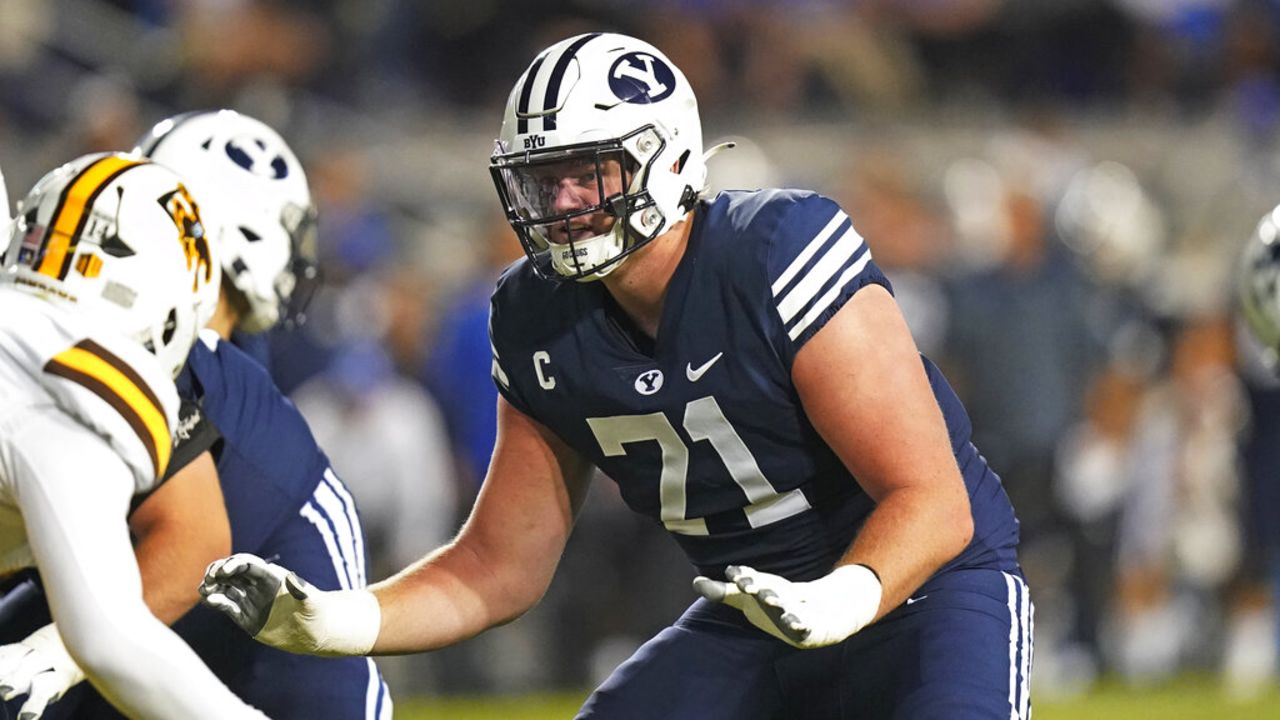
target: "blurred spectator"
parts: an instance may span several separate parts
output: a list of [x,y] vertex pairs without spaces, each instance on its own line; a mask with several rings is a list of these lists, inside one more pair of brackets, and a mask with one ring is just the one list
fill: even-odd
[[422,373],[423,380],[439,403],[456,452],[459,456],[469,492],[463,492],[464,503],[469,504],[486,473],[495,442],[497,394],[491,375],[492,351],[488,333],[489,301],[500,272],[523,254],[520,244],[504,218],[495,214],[485,229],[481,265],[471,279],[464,283],[451,299],[445,302],[438,330],[427,351]]
[[328,371],[300,386],[293,396],[333,463],[359,503],[369,539],[372,575],[385,576],[390,570],[406,566],[449,538],[456,527],[455,481],[443,423],[438,410],[412,381],[397,374],[387,354],[373,342],[355,342],[338,353]]
[[1144,399],[1135,436],[1135,470],[1120,518],[1118,557],[1118,617],[1114,628],[1118,668],[1129,682],[1147,683],[1167,678],[1189,661],[1202,666],[1219,643],[1209,631],[1222,619],[1222,591],[1241,561],[1242,539],[1236,518],[1239,489],[1237,439],[1245,419],[1244,394],[1233,369],[1235,359],[1230,324],[1218,318],[1185,323],[1173,340],[1167,379],[1152,388]]

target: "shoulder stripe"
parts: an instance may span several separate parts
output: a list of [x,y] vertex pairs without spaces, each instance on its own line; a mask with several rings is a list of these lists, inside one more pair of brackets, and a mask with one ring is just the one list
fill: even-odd
[[172,441],[164,411],[155,394],[134,370],[114,355],[90,340],[85,340],[50,359],[44,367],[45,372],[76,382],[97,395],[120,414],[135,432],[150,456],[157,478],[162,477],[171,455]]
[[811,303],[838,272],[848,264],[849,260],[865,246],[864,239],[850,226],[841,237],[827,249],[807,271],[797,284],[778,298],[778,310],[784,322],[788,323],[802,310]]
[[833,303],[840,292],[853,278],[860,274],[871,259],[870,252],[866,252],[842,273],[837,281],[788,332],[790,339],[794,340],[810,325]]
[[543,101],[543,112],[549,113],[543,116],[543,131],[546,132],[557,129],[557,120],[555,111],[559,106],[559,94],[565,72],[578,51],[588,42],[598,37],[602,33],[591,33],[581,37],[567,48],[557,60],[548,81]]
[[848,218],[847,214],[839,209],[827,224],[813,239],[800,254],[773,284],[771,289],[775,298],[780,292],[808,262],[811,257],[815,254]]
[[43,253],[37,268],[38,272],[59,279],[64,279],[69,271],[79,237],[89,216],[87,210],[105,187],[120,174],[132,167],[142,164],[142,160],[132,160],[116,155],[108,155],[90,164],[65,188],[49,224],[44,241]]

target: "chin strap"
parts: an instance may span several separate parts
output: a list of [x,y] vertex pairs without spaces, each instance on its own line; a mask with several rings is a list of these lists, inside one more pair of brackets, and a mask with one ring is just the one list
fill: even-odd
[[737,143],[733,141],[726,141],[713,146],[704,152],[703,158],[704,162],[708,161],[716,155],[726,150],[736,148]]

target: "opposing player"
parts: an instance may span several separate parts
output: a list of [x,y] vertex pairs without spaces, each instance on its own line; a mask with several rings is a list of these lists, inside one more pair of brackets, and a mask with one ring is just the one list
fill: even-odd
[[488,475],[467,524],[454,541],[369,591],[322,593],[279,565],[240,555],[211,565],[200,592],[260,640],[297,651],[326,654],[407,652],[446,646],[524,613],[545,591],[584,497],[592,464],[615,481],[628,505],[665,526],[701,573],[694,587],[704,598],[623,664],[584,704],[581,718],[1026,718],[1032,611],[1016,558],[1017,522],[998,478],[972,446],[967,414],[934,365],[920,356],[881,273],[845,213],[826,197],[798,191],[727,192],[702,200],[706,173],[696,100],[683,75],[655,47],[624,35],[593,33],[563,40],[539,54],[512,90],[491,168],[498,193],[528,256],[503,274],[492,300],[493,375],[499,387],[498,440]]
[[50,646],[77,659],[93,683],[120,709],[137,718],[263,718],[235,696],[146,608],[125,518],[132,499],[155,490],[169,462],[178,403],[172,377],[182,365],[202,319],[198,310],[199,295],[217,284],[218,269],[200,220],[198,206],[174,172],[132,155],[102,154],[82,157],[44,176],[19,206],[0,283],[0,398],[0,574],[36,565],[43,575],[51,607],[65,639],[65,651],[55,633],[38,633],[21,649],[5,656],[5,664],[38,662]]
[[[298,320],[316,283],[313,251],[315,213],[303,167],[283,139],[263,122],[229,110],[184,114],[161,121],[140,144],[139,153],[181,172],[204,202],[211,238],[222,254],[222,284],[213,318],[192,350],[179,381],[182,434],[171,463],[176,479],[203,474],[220,480],[232,550],[269,556],[306,571],[320,586],[334,590],[365,586],[364,536],[352,497],[315,441],[301,415],[276,388],[265,370],[229,340]],[[206,555],[219,538],[216,508],[191,506],[187,497],[156,495],[140,505],[132,517],[149,603],[237,694],[276,718],[338,719],[391,717],[393,702],[372,659],[300,657],[259,644],[240,634],[230,634],[226,619],[209,608],[197,607],[196,587],[207,563],[222,554]],[[74,694],[51,706],[45,717],[105,718],[115,716],[99,697]],[[180,527],[151,518],[185,517]]]

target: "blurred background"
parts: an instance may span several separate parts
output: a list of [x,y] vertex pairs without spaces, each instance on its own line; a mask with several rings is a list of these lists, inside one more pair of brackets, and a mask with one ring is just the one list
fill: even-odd
[[[1279,637],[1275,597],[1280,576],[1280,388],[1236,325],[1233,291],[1236,252],[1280,195],[1280,0],[646,0],[526,0],[0,0],[0,158],[16,200],[46,170],[87,151],[127,148],[157,120],[179,111],[230,106],[275,125],[303,157],[320,213],[320,253],[326,281],[302,330],[271,337],[273,374],[302,410],[361,505],[379,578],[451,536],[475,495],[493,442],[494,400],[485,327],[491,282],[521,251],[500,213],[486,166],[510,87],[537,51],[564,36],[606,28],[653,41],[684,69],[700,98],[707,143],[734,138],[739,146],[710,163],[714,188],[794,186],[816,189],[840,201],[890,277],[921,349],[942,365],[973,415],[976,443],[1002,477],[1023,522],[1022,557],[1038,608],[1034,681],[1039,702],[1085,697],[1101,685],[1132,693],[1193,675],[1223,704],[1275,696]],[[691,602],[691,570],[661,530],[625,510],[611,482],[597,481],[550,594],[529,616],[454,649],[382,662],[396,696],[506,694],[589,688]]]

